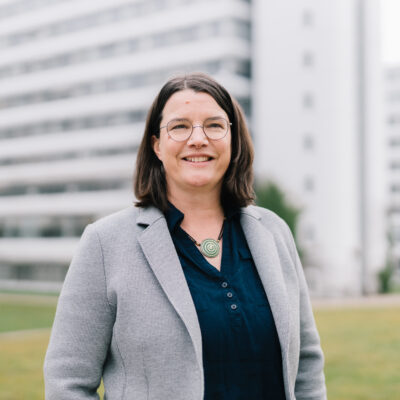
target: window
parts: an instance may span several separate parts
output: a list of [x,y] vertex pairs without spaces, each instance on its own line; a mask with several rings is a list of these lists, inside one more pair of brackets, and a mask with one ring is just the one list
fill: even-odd
[[315,61],[314,57],[314,53],[313,53],[310,51],[305,51],[302,56],[302,65],[305,67],[310,67],[314,66]]
[[314,191],[315,187],[315,183],[313,177],[309,176],[306,176],[304,180],[304,188],[307,192],[311,192]]
[[305,228],[304,232],[304,236],[306,240],[313,241],[315,238],[315,230],[314,226],[310,225],[309,225]]
[[303,11],[302,18],[302,23],[304,27],[312,27],[315,23],[315,19],[314,14],[311,9],[307,9]]
[[303,148],[306,150],[313,150],[315,145],[313,136],[310,134],[306,134],[303,138]]
[[303,104],[303,108],[309,109],[314,108],[315,104],[315,101],[314,96],[312,93],[308,92],[303,95],[302,104]]

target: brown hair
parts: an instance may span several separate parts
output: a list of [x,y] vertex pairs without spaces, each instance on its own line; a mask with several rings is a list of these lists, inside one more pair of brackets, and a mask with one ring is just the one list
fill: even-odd
[[167,187],[163,165],[154,152],[152,145],[152,135],[159,137],[163,110],[168,99],[175,93],[186,89],[209,94],[227,114],[231,124],[231,161],[223,179],[221,195],[221,205],[229,204],[238,207],[242,207],[253,203],[254,198],[253,183],[253,170],[252,166],[254,155],[253,145],[246,124],[243,112],[236,100],[232,98],[225,88],[208,75],[201,73],[194,73],[172,78],[166,82],[155,99],[148,113],[143,137],[138,151],[134,181],[134,192],[137,199],[136,206],[143,207],[152,205],[165,212],[168,208]]

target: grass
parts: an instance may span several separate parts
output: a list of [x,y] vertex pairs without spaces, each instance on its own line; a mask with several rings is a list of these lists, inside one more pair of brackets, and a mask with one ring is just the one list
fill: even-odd
[[53,321],[56,304],[56,298],[50,298],[39,296],[32,296],[9,294],[4,294],[0,294],[0,332],[14,331],[28,329],[34,329],[50,327]]
[[318,310],[315,314],[326,359],[326,375],[329,399],[374,400],[384,400],[397,398],[395,393],[400,393],[400,306],[391,308]]
[[[382,308],[320,309],[315,312],[316,319],[326,360],[325,372],[327,381],[329,400],[383,400],[396,398],[395,393],[400,393],[400,371],[399,367],[400,351],[400,306]],[[19,400],[23,399],[38,400],[44,398],[43,391],[42,364],[48,341],[50,330],[38,330],[24,333],[0,334],[0,352],[1,356],[0,373],[1,400]],[[50,327],[53,319],[55,308],[55,299],[31,296],[0,295],[0,328],[2,332],[9,331]]]
[[31,333],[28,335],[13,335],[0,337],[0,352],[1,356],[0,371],[0,383],[1,391],[0,398],[3,400],[25,400],[23,399],[38,400],[44,398],[44,387],[42,369],[43,361],[48,341],[49,331]]

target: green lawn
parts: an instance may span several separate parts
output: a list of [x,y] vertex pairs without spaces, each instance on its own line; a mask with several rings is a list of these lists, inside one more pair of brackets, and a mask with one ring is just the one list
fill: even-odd
[[326,359],[326,366],[325,370],[329,397],[330,400],[394,400],[400,398],[400,306],[391,308],[318,310],[315,314]]
[[27,329],[34,329],[50,327],[53,321],[56,304],[56,298],[53,296],[42,296],[6,294],[0,294],[0,333],[3,332]]
[[[325,370],[327,381],[329,400],[394,400],[400,391],[400,306],[383,308],[357,309],[319,309],[315,314],[326,359],[326,366]],[[42,365],[50,330],[40,330],[23,333],[13,334],[0,333],[0,384],[2,400],[18,400],[25,399],[36,400],[43,399]],[[10,296],[0,295],[0,332],[47,327],[51,326],[55,308],[55,298],[28,296]]]

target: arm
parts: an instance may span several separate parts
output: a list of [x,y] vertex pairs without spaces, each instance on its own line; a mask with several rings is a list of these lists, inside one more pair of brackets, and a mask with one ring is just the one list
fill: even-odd
[[324,364],[324,358],[317,329],[315,324],[307,287],[302,266],[296,251],[298,273],[300,289],[300,355],[298,372],[295,387],[296,400],[322,400],[326,399],[326,394],[325,379],[323,370]]
[[299,304],[300,326],[300,353],[298,370],[295,385],[295,395],[297,400],[326,400],[326,392],[325,379],[323,370],[324,364],[324,356],[320,344],[320,340],[314,319],[306,281],[302,265],[298,255],[294,240],[289,228],[287,227],[290,246],[292,250],[292,256],[295,263],[299,286]]
[[49,345],[44,364],[45,391],[47,400],[83,400],[98,399],[97,390],[101,380],[103,366],[111,339],[114,320],[114,309],[108,302],[106,290],[106,282],[101,245],[94,227],[89,225],[82,236],[78,250],[73,259],[67,274],[59,300]]

